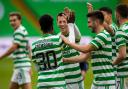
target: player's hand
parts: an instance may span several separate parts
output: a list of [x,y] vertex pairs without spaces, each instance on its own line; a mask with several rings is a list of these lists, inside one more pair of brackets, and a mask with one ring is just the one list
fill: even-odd
[[104,29],[112,36],[116,35],[115,34],[114,30],[110,27],[108,23],[104,22],[103,25]]
[[92,12],[93,11],[93,7],[92,4],[87,2],[86,4],[87,4],[88,13]]
[[114,60],[112,63],[112,65],[115,65],[116,64]]
[[106,31],[108,29],[109,25],[105,22],[104,21],[103,25]]
[[64,8],[64,12],[65,14],[67,19],[69,19],[70,15],[70,11],[72,10],[67,7]]
[[71,10],[70,13],[69,20],[68,18],[68,23],[75,23],[75,12]]
[[64,43],[66,44],[70,44],[70,41],[63,35],[61,35],[61,37]]
[[110,27],[108,23],[104,22],[103,25],[104,28],[107,32],[110,28]]
[[83,78],[84,81],[86,72],[85,70],[81,70],[81,74]]
[[31,77],[33,73],[31,68],[28,72],[29,72],[29,73]]

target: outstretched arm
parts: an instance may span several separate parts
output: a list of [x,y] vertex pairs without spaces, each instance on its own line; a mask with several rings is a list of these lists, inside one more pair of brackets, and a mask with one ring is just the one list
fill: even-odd
[[86,53],[90,52],[97,49],[94,45],[90,44],[84,45],[80,45],[73,43],[72,43],[63,35],[61,35],[62,40],[68,45],[73,48],[81,52]]
[[74,63],[82,62],[88,60],[89,56],[90,58],[90,53],[86,53],[86,54],[83,53],[78,56],[76,56],[68,58],[63,58],[63,62]]
[[18,47],[18,44],[14,43],[13,44],[13,45],[9,48],[7,52],[1,56],[0,55],[0,59],[2,59],[7,56],[14,52]]

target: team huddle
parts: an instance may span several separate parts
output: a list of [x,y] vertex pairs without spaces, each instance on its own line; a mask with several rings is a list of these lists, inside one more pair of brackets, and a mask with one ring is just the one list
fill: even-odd
[[[91,28],[92,32],[96,34],[94,38],[93,38],[89,44],[83,45],[80,44],[81,34],[75,22],[75,12],[67,7],[65,8],[63,12],[58,13],[57,18],[57,24],[61,32],[55,35],[54,34],[53,18],[51,15],[47,14],[42,15],[38,21],[41,29],[42,35],[40,38],[32,42],[31,46],[29,45],[28,40],[28,33],[24,26],[20,23],[22,19],[21,16],[18,12],[13,12],[9,14],[10,23],[14,30],[13,39],[13,44],[4,55],[0,56],[0,60],[7,56],[13,53],[14,70],[9,89],[19,89],[20,87],[23,89],[32,89],[31,82],[31,61],[34,63],[37,70],[38,75],[37,82],[37,89],[84,89],[84,79],[86,82],[85,74],[87,67],[87,60],[91,58],[91,63],[93,71],[94,76],[92,86],[91,84],[91,89],[128,89],[128,31],[128,5],[124,4],[118,5],[115,10],[115,18],[117,23],[114,23],[112,19],[112,10],[108,7],[102,7],[98,10],[93,10],[93,4],[87,3],[88,14],[86,15],[88,22],[88,27]],[[86,33],[86,29],[85,30]]]

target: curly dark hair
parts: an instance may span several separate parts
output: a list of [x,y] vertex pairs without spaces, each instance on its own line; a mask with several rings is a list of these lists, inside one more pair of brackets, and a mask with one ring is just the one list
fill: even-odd
[[39,23],[41,27],[41,30],[45,33],[51,32],[53,29],[53,19],[51,15],[46,14],[42,16],[41,16],[39,20]]

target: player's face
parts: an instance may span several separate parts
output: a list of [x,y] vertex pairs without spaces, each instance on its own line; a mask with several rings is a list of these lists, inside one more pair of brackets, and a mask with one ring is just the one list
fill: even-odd
[[96,31],[95,32],[96,28],[96,23],[94,19],[93,21],[93,19],[89,17],[88,20],[88,27],[92,29],[92,33],[95,33]]
[[15,29],[16,29],[20,26],[21,22],[22,21],[18,19],[17,16],[11,16],[9,17],[10,23],[10,25]]
[[67,20],[65,16],[58,16],[57,23],[62,33],[65,32],[67,27],[68,27]]

